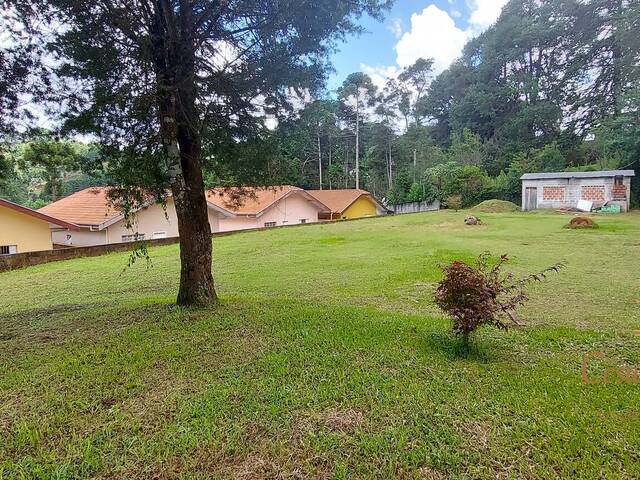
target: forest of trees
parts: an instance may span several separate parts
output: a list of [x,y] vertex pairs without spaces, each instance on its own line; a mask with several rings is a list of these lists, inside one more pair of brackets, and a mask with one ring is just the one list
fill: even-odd
[[[291,182],[307,187],[338,188],[355,185],[356,161],[359,165],[360,185],[392,203],[461,195],[465,206],[490,198],[520,201],[520,177],[524,172],[640,168],[640,2],[621,0],[557,1],[511,0],[494,26],[467,44],[461,57],[447,70],[433,77],[431,60],[422,58],[378,91],[364,73],[353,74],[346,79],[336,99],[321,99],[307,106],[296,121],[280,125],[275,134],[282,158],[290,165]],[[359,119],[359,159],[355,158],[357,115]],[[638,202],[638,182],[634,182],[634,202]],[[355,90],[361,93],[356,113]]]
[[[308,188],[363,188],[391,203],[437,198],[445,202],[452,195],[461,195],[464,207],[495,197],[519,202],[521,173],[536,171],[619,169],[640,169],[640,2],[628,0],[557,0],[553,1],[513,0],[507,4],[495,25],[466,44],[462,56],[444,72],[434,76],[432,59],[420,59],[380,89],[361,71],[348,76],[340,88],[305,103],[297,114],[281,119],[276,126],[233,152],[240,157],[262,156],[260,176],[241,178],[214,162],[204,167],[206,185],[229,185],[249,179],[252,183],[289,183]],[[0,195],[35,207],[90,184],[104,184],[114,180],[109,171],[109,155],[98,147],[62,141],[42,132],[26,135],[4,159]],[[633,201],[638,204],[638,182],[634,182]]]

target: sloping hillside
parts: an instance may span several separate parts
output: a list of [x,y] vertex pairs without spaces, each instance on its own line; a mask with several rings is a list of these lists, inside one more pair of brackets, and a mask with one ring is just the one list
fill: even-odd
[[[15,478],[309,478],[639,478],[640,392],[638,385],[584,385],[580,372],[585,355],[604,351],[609,364],[640,365],[638,342],[640,291],[640,216],[636,214],[600,218],[598,231],[564,230],[568,217],[554,214],[482,214],[483,226],[464,226],[465,212],[440,212],[238,234],[214,239],[215,275],[223,305],[211,310],[185,310],[173,306],[179,263],[177,245],[152,249],[152,268],[140,263],[125,271],[126,253],[43,265],[0,275],[0,477]],[[528,326],[515,331],[482,330],[469,357],[460,357],[447,320],[435,309],[430,296],[440,274],[437,264],[455,259],[470,260],[485,250],[512,256],[511,272],[533,272],[559,260],[567,260],[568,269],[531,289],[532,302],[521,312]],[[591,363],[590,378],[600,378],[602,362]]]

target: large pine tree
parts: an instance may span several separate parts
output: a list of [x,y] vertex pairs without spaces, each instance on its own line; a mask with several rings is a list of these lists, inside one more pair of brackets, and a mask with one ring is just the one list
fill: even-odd
[[[320,87],[328,66],[326,60],[335,40],[360,28],[353,21],[364,13],[377,16],[386,5],[386,0],[325,0],[318,2],[295,0],[262,1],[250,0],[32,0],[13,4],[21,20],[47,41],[52,77],[52,96],[63,106],[68,129],[96,134],[111,154],[114,172],[124,188],[117,191],[135,193],[132,198],[141,198],[140,190],[160,193],[169,187],[175,204],[180,235],[181,274],[178,303],[182,305],[206,305],[216,301],[211,268],[212,252],[203,178],[203,166],[208,162],[214,166],[232,158],[235,147],[261,133],[266,113],[277,115],[286,111],[293,92],[305,89],[313,91]],[[252,175],[251,168],[242,164],[238,178]]]

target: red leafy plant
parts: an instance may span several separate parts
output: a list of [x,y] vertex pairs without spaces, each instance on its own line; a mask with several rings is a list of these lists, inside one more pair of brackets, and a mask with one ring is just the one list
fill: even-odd
[[469,345],[470,335],[480,326],[491,325],[501,329],[507,329],[510,322],[518,325],[522,325],[515,309],[526,302],[529,298],[524,290],[528,283],[545,280],[547,274],[558,271],[565,266],[564,262],[560,262],[547,268],[540,272],[517,279],[510,273],[505,273],[502,268],[509,260],[508,255],[502,255],[495,261],[490,253],[486,252],[478,257],[473,266],[461,261],[456,261],[441,267],[445,276],[439,283],[435,293],[435,301],[439,308],[453,318],[453,332],[461,337],[465,346]]

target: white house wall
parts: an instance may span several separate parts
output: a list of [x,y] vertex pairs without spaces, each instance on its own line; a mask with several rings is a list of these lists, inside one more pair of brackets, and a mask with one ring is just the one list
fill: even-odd
[[[91,231],[87,230],[73,231],[64,230],[52,232],[53,243],[77,246],[86,246],[116,243],[121,243],[126,240],[125,236],[136,234],[144,234],[145,239],[179,237],[177,217],[173,200],[168,198],[165,211],[160,204],[153,204],[136,212],[131,228],[127,228],[125,220],[123,219],[99,231]],[[212,233],[219,231],[219,213],[209,207],[208,216]]]
[[220,231],[231,231],[263,227],[267,224],[271,224],[275,223],[275,226],[290,225],[300,224],[303,219],[308,223],[314,223],[318,221],[318,215],[319,211],[315,204],[301,194],[293,193],[281,199],[276,202],[257,217],[253,216],[242,216],[223,218],[219,219],[219,225]]
[[84,230],[73,231],[62,229],[52,230],[52,240],[54,244],[74,246],[85,246],[102,245],[107,243],[106,238],[106,231],[94,231]]

